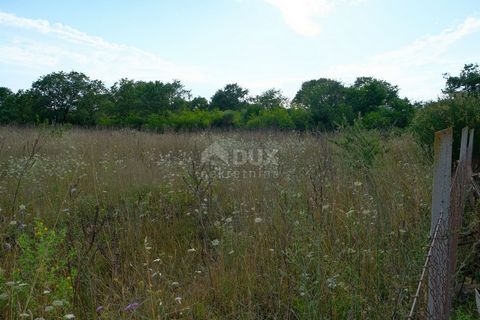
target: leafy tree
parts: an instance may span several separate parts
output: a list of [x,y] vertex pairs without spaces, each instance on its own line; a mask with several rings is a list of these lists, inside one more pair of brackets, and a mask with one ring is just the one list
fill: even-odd
[[[465,95],[459,95],[452,98],[444,99],[426,104],[422,109],[418,111],[412,123],[411,127],[418,140],[426,149],[431,151],[433,144],[435,132],[449,127],[453,127],[454,137],[454,151],[458,154],[460,138],[462,129],[466,126],[476,129],[480,128],[480,106],[479,99],[473,96]],[[477,130],[474,149],[479,156],[480,145],[479,141],[480,137]]]
[[229,110],[239,110],[246,105],[248,90],[241,88],[238,84],[227,84],[224,88],[219,90],[212,96],[210,105],[210,109]]
[[253,103],[259,105],[261,108],[266,109],[272,109],[280,107],[285,107],[287,104],[288,99],[282,95],[282,94],[280,90],[272,89],[270,89],[257,96],[252,99]]
[[5,111],[7,111],[11,122],[19,124],[33,123],[37,123],[42,122],[47,119],[45,114],[45,110],[39,110],[35,95],[32,92],[32,90],[19,90],[18,92],[8,98],[5,102]]
[[303,108],[296,107],[292,107],[288,109],[288,110],[295,127],[295,129],[300,130],[302,131],[311,129],[313,126],[313,122],[311,114],[306,110]]
[[12,110],[11,105],[11,101],[13,98],[13,92],[9,89],[4,87],[0,87],[0,123],[7,123],[13,121],[14,115],[11,113],[15,110]]
[[[65,123],[72,112],[78,111],[91,114],[97,111],[98,104],[93,101],[92,97],[95,95],[101,95],[106,93],[104,86],[99,80],[92,80],[82,73],[72,71],[68,73],[62,72],[54,72],[44,76],[39,79],[32,84],[32,92],[36,99],[37,107],[41,109],[45,109],[45,113],[48,115],[48,119],[56,123],[58,122]],[[89,103],[85,102],[89,99]]]
[[134,123],[138,127],[150,114],[160,114],[165,116],[169,111],[179,111],[184,109],[188,109],[189,103],[190,92],[184,88],[180,81],[174,81],[170,83],[165,83],[158,81],[151,82],[139,81],[135,81],[127,79],[122,79],[112,86],[111,93],[115,108],[110,110],[111,116],[119,120],[117,122],[129,125]]
[[388,106],[393,103],[396,99],[399,99],[398,94],[398,87],[394,86],[387,82],[370,77],[358,77],[349,91],[349,103],[353,108],[353,112],[357,115],[363,116],[369,112],[376,111],[383,106]]
[[471,94],[471,95],[480,96],[480,68],[478,64],[466,64],[461,72],[459,76],[452,76],[448,74],[444,74],[444,78],[446,79],[446,86],[443,92],[451,96],[458,93]]
[[208,101],[206,98],[202,97],[196,97],[190,101],[190,109],[193,110],[197,110],[195,109],[202,110],[207,110],[209,105]]
[[433,144],[435,132],[449,127],[453,127],[454,137],[454,151],[458,154],[460,138],[462,129],[466,126],[477,129],[476,132],[474,151],[477,157],[480,156],[480,137],[478,128],[480,128],[480,97],[479,93],[480,77],[479,67],[475,64],[465,65],[465,66],[458,77],[454,77],[445,75],[446,81],[445,89],[443,90],[448,96],[435,102],[428,103],[418,110],[413,120],[411,127],[419,142],[427,149],[431,151]]
[[311,80],[303,83],[301,88],[297,93],[293,101],[294,104],[304,108],[312,114],[312,118],[314,122],[320,129],[329,130],[334,129],[337,125],[346,121],[350,122],[353,118],[351,107],[347,105],[347,90],[340,82],[330,79],[322,78],[317,80]]

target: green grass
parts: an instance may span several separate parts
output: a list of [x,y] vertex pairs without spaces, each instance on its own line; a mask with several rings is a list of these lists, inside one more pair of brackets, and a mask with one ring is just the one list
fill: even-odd
[[[183,318],[204,319],[382,319],[405,316],[423,264],[429,224],[431,165],[409,135],[382,138],[374,133],[367,139],[345,139],[340,135],[317,136],[306,134],[255,132],[153,134],[130,131],[107,131],[79,130],[55,131],[2,127],[0,131],[0,204],[2,214],[1,231],[0,317],[4,319],[34,318],[57,319],[72,313],[79,319],[152,319]],[[247,172],[247,176],[222,178],[212,173],[220,168],[201,163],[201,152],[216,140],[228,151],[278,149],[277,164],[258,166],[248,163],[237,167],[222,165],[220,170]],[[363,166],[355,143],[375,143],[375,153]],[[131,303],[139,303],[138,307],[123,311]],[[341,148],[349,140],[350,148]]]

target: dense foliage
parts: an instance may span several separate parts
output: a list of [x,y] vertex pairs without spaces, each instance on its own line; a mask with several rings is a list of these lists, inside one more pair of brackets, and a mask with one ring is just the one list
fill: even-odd
[[480,67],[475,64],[467,64],[457,77],[445,74],[446,85],[440,100],[423,103],[411,103],[408,99],[399,97],[399,88],[385,81],[369,77],[360,77],[350,86],[335,80],[323,78],[304,82],[291,102],[279,90],[271,89],[255,96],[249,95],[249,91],[236,84],[228,84],[213,95],[210,100],[204,97],[193,97],[180,81],[165,82],[122,79],[108,89],[102,81],[92,79],[79,72],[55,72],[41,77],[33,83],[30,89],[13,92],[8,88],[0,87],[0,124],[71,124],[79,126],[124,127],[162,131],[166,130],[187,131],[217,128],[228,129],[233,128],[295,130],[312,130],[331,131],[340,127],[349,126],[358,121],[366,129],[412,128],[421,144],[429,148],[433,140],[433,132],[452,125],[459,135],[463,126],[480,127]]
[[310,80],[304,83],[291,103],[279,90],[271,89],[259,95],[250,96],[249,91],[236,84],[228,84],[213,95],[209,101],[203,97],[193,97],[180,81],[167,82],[153,81],[136,81],[123,78],[108,89],[100,80],[94,80],[79,72],[55,72],[44,76],[33,83],[31,89],[14,92],[7,88],[0,88],[0,123],[14,123],[18,124],[41,123],[60,124],[66,123],[83,126],[95,126],[143,128],[161,131],[165,129],[190,130],[213,128],[266,128],[306,130],[310,129],[331,130],[340,125],[352,124],[354,119],[362,117],[367,128],[406,127],[414,115],[414,106],[406,99],[401,99],[398,94],[398,88],[384,81],[372,78],[358,78],[352,86],[347,86],[337,81],[329,79]]
[[480,70],[479,65],[465,65],[459,76],[455,76],[445,75],[446,81],[445,97],[433,102],[426,103],[417,111],[411,126],[419,142],[429,150],[433,144],[434,132],[449,127],[453,127],[454,137],[454,150],[459,150],[461,132],[464,127],[476,128],[476,135],[475,140],[476,144],[474,148],[477,157],[480,153],[480,81]]

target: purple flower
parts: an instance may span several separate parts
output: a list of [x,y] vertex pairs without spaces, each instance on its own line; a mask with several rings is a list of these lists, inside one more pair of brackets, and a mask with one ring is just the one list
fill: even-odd
[[126,306],[124,309],[125,312],[131,311],[137,309],[140,305],[139,303],[135,302],[133,303],[132,303]]
[[96,308],[96,312],[99,313],[103,312],[104,308],[103,306],[99,306]]

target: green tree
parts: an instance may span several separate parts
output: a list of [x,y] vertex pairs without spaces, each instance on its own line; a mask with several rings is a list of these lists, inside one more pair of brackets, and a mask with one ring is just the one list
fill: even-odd
[[332,130],[339,124],[346,122],[351,122],[353,118],[351,107],[347,103],[347,89],[340,82],[330,79],[322,78],[317,80],[311,80],[303,83],[301,88],[297,93],[293,100],[293,104],[304,108],[309,111],[312,115],[313,122],[321,129],[326,130]]
[[121,79],[112,86],[111,91],[113,106],[109,111],[108,116],[114,120],[110,122],[128,126],[141,127],[150,115],[155,114],[166,116],[169,112],[173,111],[177,112],[189,108],[189,104],[190,92],[184,88],[183,84],[179,81],[174,81],[169,83],[165,83],[158,81],[151,82],[139,81],[135,81],[128,79]]
[[398,87],[391,84],[385,81],[376,79],[371,77],[359,77],[349,89],[349,104],[352,105],[354,114],[362,116],[373,111],[378,111],[379,107],[388,106],[394,101],[399,98],[398,95]]
[[13,110],[11,106],[12,100],[14,96],[13,92],[9,89],[5,87],[0,87],[0,123],[8,123],[13,121],[14,115],[12,114],[14,110]]
[[443,92],[451,96],[458,93],[469,94],[477,96],[480,96],[480,68],[478,64],[466,64],[461,72],[459,76],[452,76],[448,74],[444,74],[444,78],[446,79],[446,86]]
[[258,105],[263,109],[272,109],[280,107],[284,107],[287,105],[288,99],[282,95],[281,91],[279,90],[273,89],[269,89],[261,94],[254,97],[252,100],[253,103]]
[[196,97],[190,101],[190,109],[193,110],[199,109],[200,110],[207,110],[209,105],[208,101],[206,98],[202,97]]
[[248,90],[241,87],[236,83],[234,84],[227,84],[224,88],[219,90],[212,96],[210,105],[210,109],[229,110],[239,110],[247,104],[247,100]]
[[[95,113],[98,107],[98,103],[93,103],[92,96],[106,94],[106,90],[101,82],[97,80],[92,80],[82,73],[72,71],[68,73],[62,72],[54,72],[47,75],[43,76],[32,84],[32,93],[35,97],[38,111],[46,114],[49,120],[56,123],[64,123],[70,121],[69,117],[74,111],[83,112],[88,114]],[[87,104],[86,100],[91,102]]]

